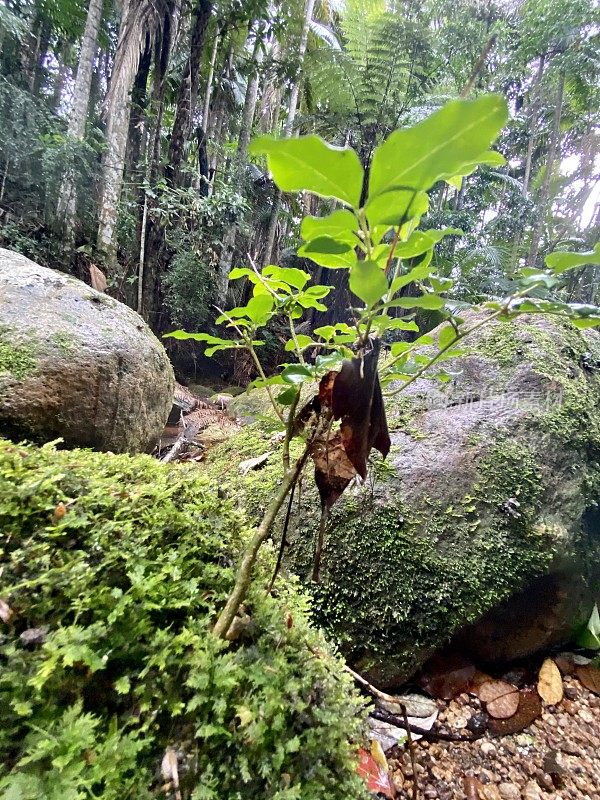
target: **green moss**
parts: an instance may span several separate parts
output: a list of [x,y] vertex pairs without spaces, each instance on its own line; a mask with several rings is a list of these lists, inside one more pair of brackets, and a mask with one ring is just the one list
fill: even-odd
[[[321,584],[314,589],[316,619],[336,638],[345,653],[355,660],[364,657],[364,667],[369,668],[369,658],[400,657],[401,667],[409,675],[419,661],[421,650],[442,645],[455,631],[522,587],[532,577],[542,573],[552,560],[551,536],[535,525],[544,491],[534,454],[505,440],[491,448],[480,466],[477,482],[471,492],[449,506],[422,498],[416,510],[400,499],[394,505],[372,508],[367,492],[333,511],[331,528],[326,541],[327,557]],[[312,537],[302,536],[295,544],[292,563],[300,575],[309,575],[312,558]]]
[[16,379],[20,380],[34,373],[37,367],[37,362],[35,356],[36,349],[33,344],[23,345],[13,345],[9,342],[5,341],[0,341],[0,373],[7,372],[11,374]]
[[[102,796],[106,800],[158,797],[161,791],[160,763],[168,746],[180,752],[179,771],[183,796],[210,800],[296,797],[339,800],[365,796],[353,762],[362,716],[350,685],[320,634],[307,622],[307,599],[293,584],[281,585],[278,599],[265,597],[264,584],[274,565],[268,551],[263,553],[245,606],[254,624],[243,639],[229,645],[211,636],[210,628],[233,583],[233,567],[247,536],[245,520],[231,503],[218,499],[217,487],[192,466],[162,465],[147,456],[133,457],[17,445],[0,440],[0,565],[3,599],[15,615],[0,637],[0,797]],[[20,634],[40,628],[43,644],[27,647]]]
[[65,331],[58,331],[51,335],[51,340],[56,347],[58,347],[64,355],[69,355],[73,350],[76,344],[76,341],[72,334],[68,333]]

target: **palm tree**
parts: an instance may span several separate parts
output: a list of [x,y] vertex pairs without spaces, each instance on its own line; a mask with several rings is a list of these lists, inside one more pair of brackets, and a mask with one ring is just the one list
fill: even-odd
[[110,263],[116,262],[116,226],[128,137],[131,102],[131,93],[142,54],[151,48],[167,20],[173,16],[176,3],[172,0],[124,0],[114,63],[109,91],[105,102],[106,114],[106,148],[104,156],[100,195],[99,222],[97,241],[98,249],[104,253]]

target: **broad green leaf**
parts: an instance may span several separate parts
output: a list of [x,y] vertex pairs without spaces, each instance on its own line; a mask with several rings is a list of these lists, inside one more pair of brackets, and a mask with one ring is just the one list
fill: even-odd
[[431,259],[431,251],[429,251],[429,257],[425,259],[415,267],[404,274],[398,276],[392,281],[391,288],[391,293],[393,297],[400,289],[414,281],[419,281],[425,279],[430,275],[431,269],[430,265]]
[[310,279],[310,275],[302,270],[294,268],[284,268],[270,264],[263,269],[262,274],[277,281],[285,283],[301,291]]
[[594,250],[582,253],[570,252],[560,252],[556,251],[546,256],[545,261],[546,265],[556,274],[558,274],[577,267],[589,264],[600,265],[600,242],[595,245]]
[[229,317],[236,320],[245,317],[252,321],[256,325],[264,325],[268,320],[273,308],[274,302],[272,295],[260,293],[252,297],[249,301],[246,306],[236,307],[224,313],[217,321],[222,321]]
[[364,302],[370,308],[383,298],[388,290],[388,283],[384,272],[376,262],[364,260],[365,261],[356,261],[350,272],[349,285],[352,292]]
[[397,226],[402,222],[404,224],[409,220],[415,217],[419,218],[428,211],[429,199],[427,194],[421,191],[397,190],[378,195],[368,201],[365,207],[365,212],[371,227],[383,224]]
[[596,317],[576,318],[572,320],[573,325],[578,328],[581,329],[596,327],[600,326],[600,316]]
[[248,268],[242,268],[236,267],[231,270],[228,276],[230,280],[234,280],[238,279],[242,277],[247,277],[254,282],[258,281],[259,279],[256,273],[252,270]]
[[314,377],[314,373],[308,367],[301,364],[289,364],[281,371],[281,376],[286,383],[296,385],[300,384]]
[[471,174],[480,166],[484,165],[497,167],[502,166],[506,163],[506,159],[497,151],[490,150],[486,153],[483,153],[477,160],[464,166],[461,170],[459,174],[445,179],[447,183],[460,190],[462,186],[463,178]]
[[350,148],[341,148],[330,145],[316,135],[310,135],[287,139],[276,139],[270,136],[261,136],[250,143],[249,152],[255,155],[266,155],[269,168],[278,187],[285,192],[309,191],[324,197],[333,197],[354,208],[359,206],[363,181],[363,170],[356,152]]
[[191,333],[181,330],[177,330],[170,333],[164,334],[162,338],[173,338],[179,340],[194,340],[207,343],[208,344],[215,344],[231,346],[235,346],[237,343],[232,340],[214,336],[206,333]]
[[456,332],[452,325],[448,325],[443,327],[439,334],[438,343],[439,348],[442,349],[447,346],[456,339]]
[[489,157],[489,148],[507,121],[508,113],[505,99],[498,95],[485,95],[473,100],[458,100],[452,101],[423,121],[409,128],[393,132],[384,143],[375,150],[370,173],[369,186],[369,199],[390,190],[407,188],[427,190],[439,180],[459,175],[463,169]]
[[398,298],[386,305],[390,307],[395,307],[408,309],[413,308],[421,308],[431,310],[437,310],[443,308],[445,304],[445,300],[438,295],[434,294],[426,294],[415,297],[404,297]]
[[346,242],[354,247],[359,242],[356,234],[358,230],[358,222],[356,217],[351,211],[344,209],[339,209],[324,217],[305,216],[301,222],[300,233],[302,237],[306,242],[324,235],[340,241]]
[[296,342],[292,339],[287,341],[285,347],[285,351],[294,351],[296,348],[296,344],[302,349],[310,346],[316,344],[310,337],[302,334],[296,334]]
[[400,318],[393,318],[384,314],[376,316],[372,320],[372,328],[381,335],[387,331],[398,330],[418,332],[419,329],[417,324],[413,321],[407,321]]
[[282,405],[287,406],[291,405],[295,400],[299,390],[294,386],[290,386],[280,393],[277,397],[277,401]]
[[334,287],[330,286],[320,285],[315,285],[308,288],[303,294],[317,299],[321,299],[329,294]]
[[349,267],[355,262],[356,258],[354,251],[353,246],[349,243],[336,240],[328,236],[321,236],[301,246],[297,252],[299,256],[308,258],[319,265],[327,267],[331,269]]
[[400,242],[396,247],[395,252],[395,256],[401,258],[411,258],[423,254],[429,250],[447,235],[462,235],[463,231],[456,228],[448,227],[440,230],[415,231],[406,242]]

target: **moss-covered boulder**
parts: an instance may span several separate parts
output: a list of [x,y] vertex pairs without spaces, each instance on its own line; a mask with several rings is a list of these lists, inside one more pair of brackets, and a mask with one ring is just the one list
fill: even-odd
[[0,248],[0,431],[5,435],[45,442],[62,437],[68,446],[82,446],[117,452],[146,452],[151,450],[161,434],[172,406],[174,383],[173,371],[164,348],[137,313],[123,304],[65,274],[38,265],[19,254]]
[[173,764],[179,779],[182,797],[196,800],[317,799],[359,800],[365,791],[353,765],[361,720],[358,701],[321,635],[307,622],[307,600],[293,584],[281,591],[277,600],[265,597],[264,584],[273,564],[268,552],[262,556],[245,608],[252,620],[241,639],[229,644],[213,638],[211,625],[232,584],[233,566],[246,537],[246,522],[230,503],[219,499],[216,486],[198,474],[196,466],[163,466],[146,455],[134,457],[16,445],[0,439],[0,798],[27,800],[99,797],[110,800],[174,797]]
[[[587,619],[598,591],[600,523],[597,507],[600,472],[600,338],[596,332],[582,332],[565,323],[531,315],[509,322],[492,322],[466,342],[470,353],[446,365],[453,378],[447,385],[423,379],[387,401],[392,447],[387,461],[373,460],[369,481],[363,487],[350,487],[333,511],[326,536],[320,585],[312,586],[317,618],[336,639],[347,657],[375,682],[394,685],[414,672],[434,650],[467,627],[460,644],[481,658],[512,658],[568,638],[573,627]],[[213,453],[207,469],[231,484],[231,492],[258,515],[281,473],[276,453],[260,471],[239,477],[235,463],[274,448],[261,424],[252,425]],[[319,504],[307,478],[303,483],[301,509],[293,523],[287,563],[309,586]]]

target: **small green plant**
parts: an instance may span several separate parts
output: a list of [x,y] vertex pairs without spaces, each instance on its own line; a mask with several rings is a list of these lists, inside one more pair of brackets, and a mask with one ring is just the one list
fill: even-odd
[[[261,136],[250,145],[254,155],[265,155],[276,185],[285,192],[305,191],[334,200],[339,207],[326,217],[307,217],[301,222],[299,254],[326,268],[346,270],[356,306],[351,309],[352,324],[340,322],[315,329],[311,335],[299,334],[295,327],[307,309],[325,310],[330,286],[309,284],[310,276],[302,270],[275,266],[234,268],[229,278],[250,280],[254,289],[248,304],[222,312],[215,322],[226,326],[233,338],[177,331],[168,335],[181,339],[192,338],[207,344],[206,355],[227,349],[243,348],[250,354],[259,377],[251,386],[265,388],[276,416],[285,432],[283,447],[284,477],[242,557],[235,586],[213,630],[220,636],[226,636],[247,591],[259,548],[271,532],[273,522],[310,458],[313,462],[322,505],[321,527],[316,548],[313,578],[318,581],[323,534],[329,509],[356,475],[366,478],[366,460],[373,447],[386,457],[389,446],[382,387],[392,394],[399,393],[426,372],[443,382],[452,379],[443,362],[463,355],[458,345],[470,334],[497,317],[509,319],[523,313],[549,313],[566,317],[579,327],[600,325],[600,310],[594,306],[569,305],[549,296],[549,291],[558,288],[565,272],[583,264],[600,263],[600,245],[591,253],[554,253],[546,258],[546,269],[522,269],[513,295],[481,304],[482,315],[465,320],[445,297],[453,281],[436,273],[432,263],[433,247],[447,236],[462,233],[454,228],[419,230],[420,221],[429,209],[428,191],[441,180],[456,186],[480,165],[501,165],[505,159],[490,148],[508,118],[505,100],[493,94],[473,100],[455,100],[413,127],[396,131],[374,151],[369,174],[365,173],[355,150],[330,146],[316,135],[284,140]],[[293,357],[268,377],[259,358],[263,330],[276,318],[285,320],[290,334],[284,349]],[[446,321],[437,340],[420,332],[413,313],[421,309],[436,311]],[[408,331],[417,334],[413,341],[395,341],[382,367],[378,365],[383,336],[391,331]],[[305,442],[297,458],[290,457],[290,442],[298,436]],[[299,410],[302,389],[310,383],[317,387],[313,393]]]

